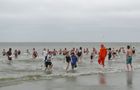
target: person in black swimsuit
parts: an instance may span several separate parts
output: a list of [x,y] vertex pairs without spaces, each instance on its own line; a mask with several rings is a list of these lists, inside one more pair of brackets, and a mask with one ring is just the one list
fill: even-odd
[[112,52],[110,47],[108,50],[108,60],[111,60],[112,56]]
[[132,50],[133,56],[135,53],[135,47],[133,47]]
[[82,61],[82,47],[80,47],[77,53],[79,63],[83,62]]
[[7,53],[8,60],[10,60],[11,62],[12,58],[12,48],[9,48],[9,51]]
[[68,71],[69,65],[71,61],[71,58],[68,51],[66,55],[66,60],[67,64],[66,71]]

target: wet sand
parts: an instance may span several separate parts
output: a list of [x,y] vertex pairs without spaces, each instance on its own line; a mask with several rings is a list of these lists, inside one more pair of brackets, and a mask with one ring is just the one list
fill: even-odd
[[24,82],[20,84],[10,86],[2,87],[1,86],[0,90],[139,90],[140,84],[139,85],[140,80],[139,76],[140,74],[140,70],[135,70],[137,71],[129,72],[114,73],[106,74],[101,73],[99,74],[85,76],[81,76],[60,78],[54,78],[49,80],[33,81],[28,82]]

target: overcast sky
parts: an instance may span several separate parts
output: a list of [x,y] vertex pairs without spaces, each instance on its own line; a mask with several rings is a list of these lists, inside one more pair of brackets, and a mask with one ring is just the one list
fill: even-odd
[[87,42],[140,42],[140,0],[0,0],[0,42]]

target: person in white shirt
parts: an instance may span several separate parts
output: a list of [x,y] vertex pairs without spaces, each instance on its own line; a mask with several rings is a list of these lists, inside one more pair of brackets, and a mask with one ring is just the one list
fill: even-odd
[[46,72],[46,70],[51,71],[53,66],[52,61],[53,58],[51,52],[49,52],[47,56],[45,58],[45,68],[46,66],[45,70]]
[[45,60],[45,59],[48,54],[47,50],[46,49],[45,47],[42,52],[43,59]]

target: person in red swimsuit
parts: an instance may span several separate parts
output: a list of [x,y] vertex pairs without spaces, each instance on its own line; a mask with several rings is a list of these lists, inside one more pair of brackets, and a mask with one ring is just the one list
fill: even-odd
[[104,61],[105,63],[105,59],[107,55],[107,50],[103,44],[101,44],[101,46],[98,59],[98,63],[104,67],[105,66]]

